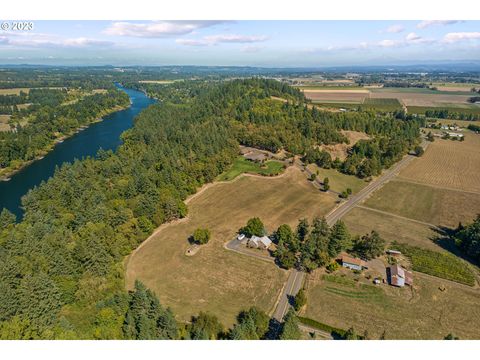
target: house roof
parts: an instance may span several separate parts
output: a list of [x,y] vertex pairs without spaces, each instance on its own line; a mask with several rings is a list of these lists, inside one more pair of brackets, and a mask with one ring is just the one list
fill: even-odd
[[268,236],[264,236],[260,238],[260,242],[262,242],[266,247],[270,246],[272,242]]
[[254,242],[257,246],[258,242],[262,239],[261,238],[255,235],[251,235],[253,236],[250,239],[250,241]]
[[390,272],[391,276],[398,276],[402,278],[405,278],[405,271],[400,265],[396,264],[392,266],[390,266]]
[[244,157],[249,160],[256,161],[262,161],[266,159],[267,157],[264,153],[258,152],[249,152],[251,153],[244,154]]
[[347,255],[342,255],[342,263],[346,263],[353,264],[359,266],[364,266],[364,262],[360,259],[351,257]]

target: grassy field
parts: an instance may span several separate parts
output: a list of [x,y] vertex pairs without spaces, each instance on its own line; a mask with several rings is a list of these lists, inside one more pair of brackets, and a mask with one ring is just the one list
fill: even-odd
[[396,241],[437,251],[442,251],[441,247],[434,243],[434,239],[438,234],[428,225],[414,222],[410,220],[397,217],[389,214],[381,213],[372,210],[356,207],[351,211],[342,219],[346,224],[350,232],[355,235],[363,235],[370,232],[371,230],[375,230],[389,243]]
[[473,220],[480,208],[480,194],[462,192],[433,187],[404,181],[395,180],[389,182],[382,188],[374,193],[370,198],[366,200],[365,205],[369,207],[432,224],[451,227],[456,227],[459,222],[469,222]]
[[464,142],[438,139],[431,143],[422,157],[416,159],[398,174],[401,178],[436,186],[480,193],[480,135],[471,133],[467,133]]
[[256,163],[245,159],[242,155],[236,159],[231,168],[219,176],[218,179],[220,181],[228,181],[232,180],[242,173],[246,173],[257,174],[268,176],[277,175],[281,173],[284,169],[284,165],[282,162],[271,160],[273,161],[268,161],[263,164]]
[[475,125],[480,126],[480,120],[476,121],[457,120],[445,119],[437,119],[436,122],[437,123],[444,125],[456,125],[460,127],[466,128],[471,124]]
[[402,110],[403,108],[402,104],[400,103],[398,99],[394,98],[366,98],[362,105],[362,108],[371,108],[384,112],[392,112],[396,110]]
[[329,178],[330,189],[336,192],[341,192],[347,189],[347,188],[351,188],[353,193],[356,193],[366,186],[368,183],[354,176],[350,175],[345,175],[334,169],[326,169],[320,168],[314,164],[308,164],[308,169],[314,173],[318,172],[317,178],[322,182],[325,177]]
[[434,90],[427,88],[419,88],[411,87],[407,88],[395,87],[384,87],[382,88],[375,88],[371,89],[372,93],[391,93],[414,94],[447,95],[468,95],[472,94],[469,88],[466,92],[460,88],[453,91],[445,91],[440,89]]
[[472,95],[465,95],[449,92],[441,92],[437,93],[432,91],[427,93],[418,91],[412,92],[392,90],[393,91],[373,92],[370,94],[370,98],[396,98],[401,101],[407,106],[428,107],[441,107],[450,106],[453,104],[464,105],[468,105],[467,101]]
[[[317,271],[308,279],[307,304],[305,311],[302,315],[340,329],[347,329],[352,326],[361,336],[366,329],[371,339],[377,339],[385,332],[386,339],[441,339],[451,332],[463,339],[479,339],[478,326],[478,320],[480,316],[480,294],[478,290],[455,284],[447,283],[440,279],[432,278],[427,278],[423,275],[415,275],[415,284],[413,288],[396,288],[386,285],[372,286],[364,285],[349,281],[337,281],[325,278]],[[438,289],[442,286],[446,287],[444,291]]]
[[407,256],[411,262],[413,270],[441,278],[465,284],[471,286],[475,286],[475,276],[470,266],[464,261],[454,255],[447,252],[438,252],[404,244],[394,244],[390,248],[401,251],[403,255]]
[[[156,292],[163,304],[172,307],[179,320],[188,320],[190,316],[201,311],[208,311],[216,314],[225,325],[231,325],[240,310],[254,305],[268,312],[272,310],[286,278],[286,272],[271,263],[226,250],[222,245],[234,237],[238,229],[246,223],[249,218],[259,216],[264,222],[269,232],[275,230],[280,224],[285,223],[295,226],[299,218],[326,215],[335,205],[334,197],[320,192],[305,180],[305,175],[294,167],[289,167],[282,176],[274,178],[264,178],[248,176],[240,177],[231,182],[215,184],[207,188],[189,202],[189,216],[186,220],[166,225],[148,242],[131,257],[126,270],[126,283],[128,288],[132,287],[135,279],[139,279]],[[185,256],[185,252],[189,245],[187,239],[197,227],[206,227],[210,229],[212,237],[209,243],[201,248],[194,256]]]

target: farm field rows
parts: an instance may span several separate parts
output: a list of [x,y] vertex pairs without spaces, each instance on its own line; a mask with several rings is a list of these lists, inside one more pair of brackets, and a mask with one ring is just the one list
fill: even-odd
[[365,205],[372,208],[439,226],[456,227],[459,222],[471,222],[480,208],[480,194],[444,189],[421,184],[398,180],[393,180],[377,191],[370,198],[366,200]]
[[11,116],[9,115],[0,115],[0,131],[6,131],[10,130],[10,126],[8,123],[9,120]]
[[[334,197],[319,191],[306,181],[304,173],[294,167],[289,167],[283,175],[274,178],[246,176],[240,177],[231,182],[215,184],[207,188],[189,202],[189,214],[188,219],[165,225],[161,229],[155,236],[130,257],[126,271],[126,281],[128,289],[132,287],[135,279],[139,279],[155,292],[162,303],[172,308],[179,320],[189,321],[190,316],[202,311],[208,311],[218,316],[225,325],[231,325],[239,311],[254,305],[268,312],[273,308],[279,293],[286,279],[286,272],[280,269],[274,264],[226,250],[223,245],[234,237],[237,230],[246,223],[249,218],[256,216],[261,218],[270,233],[283,223],[295,226],[299,218],[305,217],[324,216],[336,205]],[[189,245],[187,239],[197,227],[206,227],[210,229],[212,237],[209,243],[201,248],[194,256],[185,256],[185,252]]]
[[[454,333],[462,339],[478,339],[478,320],[480,316],[480,299],[478,290],[446,282],[441,279],[432,278],[416,273],[414,288],[395,288],[387,285],[373,286],[335,282],[325,280],[317,270],[309,279],[307,294],[308,302],[303,316],[343,329],[353,327],[361,336],[366,329],[372,339],[377,339],[385,332],[386,339],[441,339],[449,333]],[[444,292],[438,288],[444,287]]]
[[326,102],[331,102],[350,103],[359,104],[363,102],[365,98],[369,95],[369,91],[365,89],[359,90],[305,90],[304,93],[307,98],[313,101]]
[[[480,135],[471,133],[467,133],[463,142],[457,141],[438,139],[431,143],[424,155],[411,163],[404,169],[400,173],[398,177],[431,185],[467,191],[480,192]],[[455,122],[451,120],[450,123]]]

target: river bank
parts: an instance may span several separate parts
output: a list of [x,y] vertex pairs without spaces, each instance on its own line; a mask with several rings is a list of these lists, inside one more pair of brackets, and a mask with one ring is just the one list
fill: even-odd
[[37,155],[33,159],[29,160],[15,160],[14,164],[0,170],[0,181],[10,181],[11,177],[26,167],[37,161],[42,159],[50,152],[55,148],[55,146],[69,138],[86,129],[90,126],[96,123],[103,121],[105,117],[113,113],[123,110],[127,109],[131,104],[131,100],[129,106],[116,106],[105,110],[100,113],[97,117],[83,125],[65,134],[61,134],[53,139],[49,145],[43,149],[39,150]]

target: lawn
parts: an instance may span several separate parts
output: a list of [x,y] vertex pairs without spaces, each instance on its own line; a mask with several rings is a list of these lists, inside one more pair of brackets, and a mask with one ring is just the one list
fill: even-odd
[[329,178],[330,189],[336,192],[340,192],[344,191],[348,188],[351,188],[353,193],[356,193],[366,186],[368,183],[363,180],[351,175],[347,175],[340,172],[334,169],[326,169],[320,168],[315,164],[310,164],[306,167],[314,173],[318,172],[317,178],[323,182],[324,178],[327,177]]
[[395,288],[384,284],[376,286],[344,281],[332,281],[321,276],[320,272],[316,271],[313,275],[309,276],[307,295],[307,306],[302,316],[307,317],[339,329],[347,329],[353,326],[357,333],[363,335],[366,329],[371,339],[377,339],[384,334],[386,339],[441,339],[449,333],[453,333],[463,339],[479,339],[478,322],[480,315],[480,294],[478,290],[461,285],[446,283],[441,279],[431,278],[421,275],[415,275],[415,284],[413,288]]
[[439,226],[456,227],[459,222],[471,222],[480,209],[480,194],[445,189],[404,181],[395,180],[389,182],[373,194],[370,198],[366,200],[365,205],[372,208]]
[[244,173],[257,174],[268,176],[279,175],[284,169],[284,164],[281,162],[273,160],[267,161],[263,164],[258,163],[250,161],[241,156],[239,156],[234,162],[229,170],[220,175],[217,180],[222,181],[229,181]]
[[[172,308],[179,320],[189,320],[190,316],[202,311],[208,311],[217,315],[226,326],[231,325],[239,311],[254,305],[267,312],[272,310],[288,274],[271,263],[227,250],[223,247],[225,243],[233,238],[240,227],[244,226],[248,219],[255,216],[261,217],[269,233],[283,223],[295,226],[299,218],[305,217],[310,219],[327,214],[335,205],[335,198],[319,191],[305,180],[305,175],[295,167],[289,167],[282,176],[271,178],[244,176],[230,182],[217,183],[202,192],[188,203],[189,213],[188,219],[174,223],[165,226],[130,258],[126,271],[126,286],[131,289],[135,279],[139,279],[156,292],[162,303]],[[187,239],[197,227],[209,228],[212,236],[210,242],[202,247],[194,256],[185,256],[185,252],[189,245]]]

